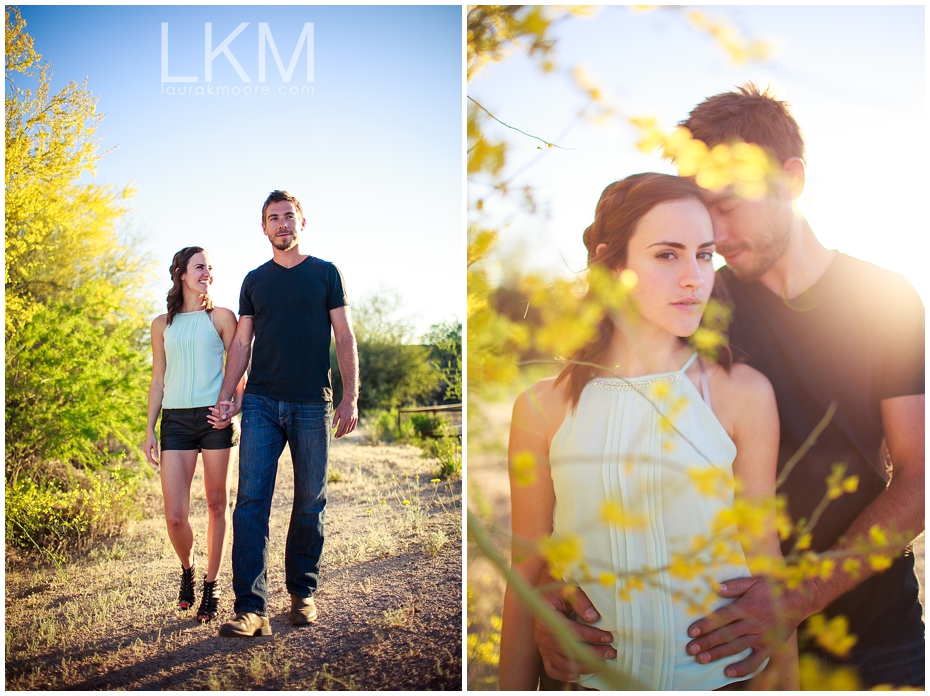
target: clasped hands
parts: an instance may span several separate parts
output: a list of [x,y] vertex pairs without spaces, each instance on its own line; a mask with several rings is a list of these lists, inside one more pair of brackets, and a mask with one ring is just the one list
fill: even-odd
[[226,399],[220,399],[216,405],[209,408],[210,412],[207,416],[207,420],[212,425],[214,429],[222,429],[229,426],[233,417],[241,411],[241,403]]

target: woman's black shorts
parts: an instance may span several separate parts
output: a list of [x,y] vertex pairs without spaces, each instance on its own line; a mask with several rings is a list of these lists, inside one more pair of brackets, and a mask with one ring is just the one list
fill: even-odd
[[210,406],[183,409],[163,409],[161,423],[161,450],[211,450],[226,449],[238,444],[238,425],[235,420],[229,427],[215,430],[207,419]]

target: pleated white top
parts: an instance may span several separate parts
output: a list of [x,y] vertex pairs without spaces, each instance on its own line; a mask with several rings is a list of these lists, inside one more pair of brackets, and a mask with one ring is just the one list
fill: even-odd
[[[713,527],[717,513],[733,505],[733,485],[718,486],[713,496],[700,493],[689,471],[708,472],[712,467],[728,475],[715,480],[730,481],[737,448],[685,373],[694,361],[694,354],[679,371],[630,379],[596,378],[585,386],[576,409],[568,415],[553,438],[550,450],[551,473],[555,492],[554,537],[574,535],[580,538],[584,560],[570,568],[564,579],[582,587],[602,616],[596,626],[612,632],[617,656],[611,664],[655,690],[710,690],[738,680],[724,677],[724,668],[750,653],[703,666],[686,652],[688,626],[706,613],[730,602],[713,595],[710,582],[750,576],[732,526],[715,537]],[[702,550],[699,577],[684,579],[695,542]],[[645,571],[642,590],[625,584],[623,573]],[[583,675],[579,681],[586,688],[608,688],[599,675]],[[663,429],[662,418],[650,401],[668,416],[675,429]],[[677,554],[681,554],[676,571],[668,572]]]
[[166,357],[165,381],[162,408],[181,409],[212,406],[216,403],[222,384],[224,373],[224,344],[206,311],[200,310],[193,312],[179,313],[174,316],[171,325],[167,326],[164,333],[164,342]]

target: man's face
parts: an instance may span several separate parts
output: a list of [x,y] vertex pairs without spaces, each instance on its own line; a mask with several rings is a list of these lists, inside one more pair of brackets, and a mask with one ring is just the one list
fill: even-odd
[[704,197],[712,218],[717,252],[725,258],[727,265],[739,279],[746,281],[756,280],[772,267],[787,249],[794,220],[791,199],[782,188],[762,199],[756,200],[737,197],[729,191],[718,192],[706,191]]
[[282,251],[287,251],[297,246],[299,239],[299,234],[304,228],[306,221],[297,211],[295,205],[289,201],[275,201],[268,205],[265,212],[265,218],[263,222],[263,229],[274,247]]

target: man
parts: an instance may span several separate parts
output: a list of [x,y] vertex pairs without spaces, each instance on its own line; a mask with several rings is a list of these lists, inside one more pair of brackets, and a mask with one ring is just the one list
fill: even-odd
[[[876,526],[892,535],[908,530],[911,539],[924,529],[924,316],[922,303],[913,288],[900,276],[823,247],[794,205],[805,184],[804,146],[798,126],[784,103],[751,85],[704,100],[681,124],[709,146],[737,141],[760,144],[774,154],[781,167],[777,183],[762,200],[739,199],[729,191],[706,191],[718,251],[728,263],[717,275],[735,308],[729,336],[734,353],[767,376],[775,389],[781,426],[778,472],[803,445],[834,402],[837,412],[778,490],[787,498],[792,521],[809,520],[827,492],[826,481],[836,463],[846,464],[845,476],[858,476],[858,489],[831,501],[814,528],[810,548],[818,552],[847,550]],[[856,568],[838,565],[828,578],[812,578],[775,599],[765,578],[726,580],[719,594],[736,601],[689,626],[688,652],[702,663],[722,660],[752,646],[754,654],[737,664],[720,663],[728,676],[742,677],[754,671],[803,621],[817,612],[846,616],[857,641],[845,661],[820,651],[822,661],[855,666],[864,685],[922,686],[924,682],[924,631],[912,554],[900,555],[886,571],[878,572],[867,554],[852,555]],[[536,636],[548,675],[565,681],[574,671],[551,634],[539,623]],[[576,592],[574,600],[554,596],[549,601],[555,608],[597,618],[587,598]],[[596,644],[605,642],[605,632],[575,622],[572,627],[582,640]],[[882,443],[893,465],[888,483]],[[599,645],[594,651],[609,658],[610,646]],[[798,539],[786,539],[782,549],[787,554]]]
[[[357,424],[358,374],[357,348],[341,274],[334,264],[300,253],[299,238],[306,224],[299,201],[286,191],[275,190],[269,195],[262,208],[262,227],[273,247],[273,259],[246,275],[240,294],[240,318],[235,338],[229,350],[224,380],[212,419],[216,427],[225,427],[240,409],[243,415],[239,463],[239,490],[233,518],[233,587],[236,597],[234,619],[220,627],[219,634],[226,637],[250,637],[272,633],[267,614],[267,551],[269,518],[278,460],[287,442],[294,467],[294,498],[285,551],[286,586],[292,602],[288,620],[294,625],[308,624],[318,617],[313,596],[317,588],[322,547],[330,429],[335,425],[337,438],[353,431]],[[334,335],[344,391],[342,400],[333,413],[329,350],[331,330]],[[232,401],[233,390],[252,359],[248,385],[241,404]]]

